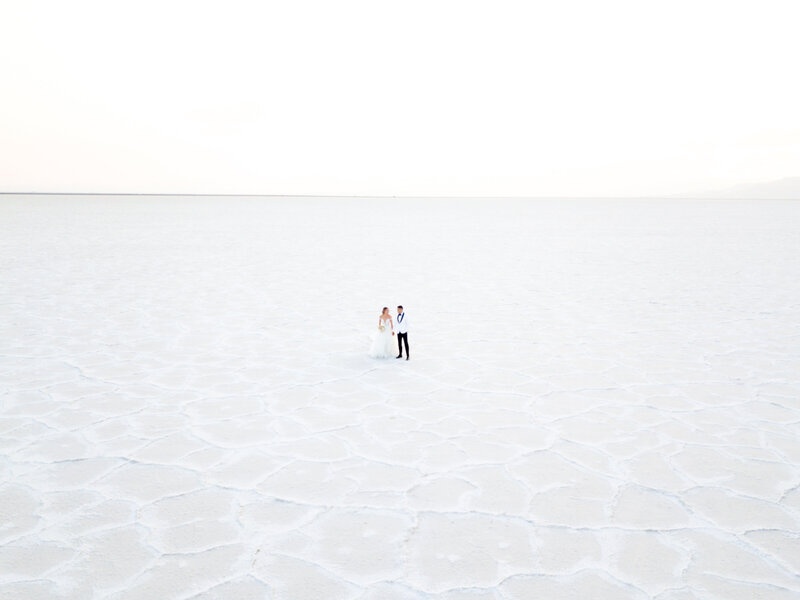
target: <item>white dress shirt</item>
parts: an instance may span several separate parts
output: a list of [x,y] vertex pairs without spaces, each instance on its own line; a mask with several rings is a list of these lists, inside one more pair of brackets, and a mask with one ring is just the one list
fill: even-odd
[[402,312],[404,313],[398,314],[395,318],[395,333],[408,333],[408,328],[407,326],[408,322],[406,312]]

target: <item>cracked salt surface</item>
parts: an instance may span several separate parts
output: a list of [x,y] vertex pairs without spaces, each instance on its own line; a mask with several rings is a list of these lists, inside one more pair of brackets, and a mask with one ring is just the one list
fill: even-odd
[[[527,600],[531,598],[786,599],[800,596],[800,205],[789,201],[587,200],[406,200],[386,225],[385,200],[316,199],[3,196],[0,207],[0,599],[178,599]],[[402,303],[413,317],[411,362],[367,358],[368,333],[381,306]]]

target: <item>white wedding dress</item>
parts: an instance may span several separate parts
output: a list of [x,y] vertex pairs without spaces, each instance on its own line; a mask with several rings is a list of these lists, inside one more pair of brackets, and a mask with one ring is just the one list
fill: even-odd
[[388,320],[380,322],[385,327],[383,331],[377,329],[372,340],[369,355],[374,358],[390,358],[396,355],[396,337],[392,335],[392,326],[391,321],[387,319]]

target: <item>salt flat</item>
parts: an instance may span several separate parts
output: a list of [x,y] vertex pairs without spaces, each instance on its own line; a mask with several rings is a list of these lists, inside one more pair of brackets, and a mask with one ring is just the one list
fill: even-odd
[[[47,196],[1,196],[0,215],[0,599],[200,599],[523,600],[537,598],[790,599],[800,592],[800,201],[375,199]],[[411,361],[368,359],[368,336],[382,306],[407,307]]]

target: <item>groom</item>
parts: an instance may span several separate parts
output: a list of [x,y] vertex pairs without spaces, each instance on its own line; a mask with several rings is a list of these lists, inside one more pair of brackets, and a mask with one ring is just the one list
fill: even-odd
[[396,329],[397,333],[399,353],[396,358],[398,359],[402,358],[403,352],[403,343],[405,344],[406,356],[406,360],[409,360],[410,356],[409,352],[408,335],[408,323],[402,306],[397,306]]

